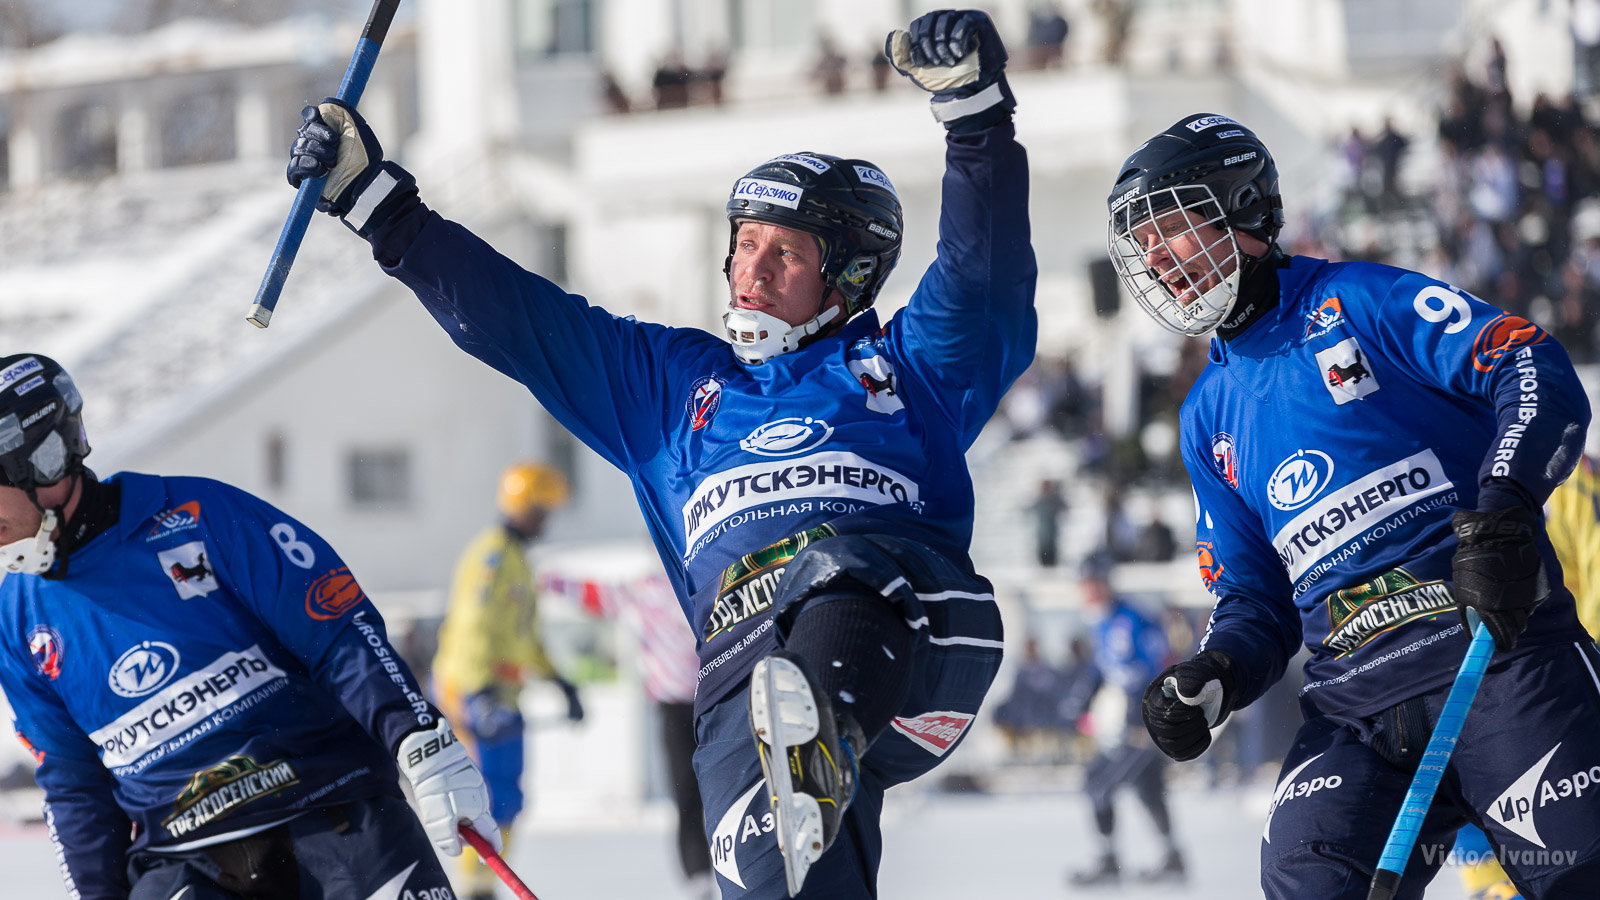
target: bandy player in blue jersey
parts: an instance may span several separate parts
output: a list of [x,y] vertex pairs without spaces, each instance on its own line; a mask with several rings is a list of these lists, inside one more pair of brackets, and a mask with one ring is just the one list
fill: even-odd
[[1203,575],[1217,602],[1198,655],[1161,673],[1144,694],[1144,719],[1155,742],[1175,760],[1193,759],[1210,745],[1209,729],[1277,681],[1301,642],[1311,651],[1300,695],[1307,718],[1286,761],[1262,837],[1262,884],[1268,898],[1361,898],[1468,642],[1464,610],[1477,610],[1497,647],[1398,894],[1420,898],[1462,824],[1483,826],[1519,888],[1532,900],[1600,897],[1600,791],[1585,788],[1600,772],[1600,659],[1578,620],[1542,523],[1541,505],[1580,458],[1589,408],[1565,351],[1542,330],[1445,283],[1399,268],[1286,256],[1275,243],[1283,218],[1275,164],[1254,133],[1231,118],[1190,115],[1142,145],[1122,166],[1110,199],[1110,253],[1126,286],[1147,312],[1174,332],[1197,336],[1215,331],[1208,364],[1182,405],[1181,447],[1198,503],[1197,539]]
[[1034,353],[1036,266],[1029,240],[1026,156],[1014,137],[1004,49],[986,13],[944,10],[923,16],[887,41],[891,63],[932,94],[933,115],[948,129],[938,254],[905,309],[883,324],[869,308],[898,259],[904,221],[890,177],[870,162],[802,151],[767,161],[737,181],[727,202],[729,303],[724,335],[644,323],[610,314],[524,270],[420,202],[413,177],[390,161],[356,113],[331,102],[308,110],[290,164],[290,181],[327,173],[321,207],[367,238],[384,269],[410,287],[460,347],[527,387],[562,424],[630,477],[647,525],[699,642],[695,768],[703,796],[714,869],[724,898],[872,897],[881,849],[879,818],[884,789],[932,770],[966,734],[1001,660],[1002,628],[991,590],[969,560],[974,494],[963,454]]
[[[15,712],[15,731],[38,763],[34,777],[45,792],[45,817],[69,896],[82,900],[216,900],[451,897],[451,888],[433,850],[459,855],[458,823],[466,822],[499,846],[482,775],[389,643],[382,619],[332,548],[304,525],[247,493],[212,480],[122,473],[100,482],[83,464],[90,449],[82,423],[83,399],[68,374],[47,356],[0,356],[0,686]],[[398,773],[410,778],[422,815],[420,826],[399,790]]]

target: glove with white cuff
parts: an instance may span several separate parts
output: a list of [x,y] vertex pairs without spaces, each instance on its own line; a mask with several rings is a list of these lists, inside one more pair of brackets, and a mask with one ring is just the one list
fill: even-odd
[[497,852],[503,849],[500,829],[491,816],[488,790],[481,772],[454,734],[448,722],[441,719],[433,729],[413,731],[403,739],[396,753],[400,770],[411,783],[420,810],[419,817],[430,840],[439,851],[449,856],[458,856],[463,848],[457,826],[464,822],[491,843]]
[[290,184],[298,189],[304,178],[327,176],[316,204],[319,211],[335,215],[357,234],[367,238],[407,196],[416,194],[415,178],[396,163],[383,159],[383,148],[368,125],[354,107],[334,98],[327,98],[318,106],[305,106],[286,174]]
[[1220,725],[1231,711],[1235,698],[1232,659],[1219,651],[1207,650],[1190,659],[1167,668],[1152,681],[1143,696],[1142,711],[1147,730],[1160,750],[1175,761],[1187,761],[1200,756],[1211,744],[1210,729]]
[[938,10],[920,16],[911,23],[908,31],[891,31],[885,43],[885,55],[896,70],[933,95],[931,102],[934,117],[953,133],[975,132],[1007,120],[1017,105],[1003,72],[1008,56],[991,18],[982,10]]

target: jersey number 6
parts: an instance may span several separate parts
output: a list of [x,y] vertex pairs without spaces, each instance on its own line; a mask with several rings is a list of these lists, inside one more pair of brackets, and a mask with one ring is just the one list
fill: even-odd
[[[1445,328],[1446,334],[1454,334],[1463,330],[1470,324],[1472,317],[1471,309],[1464,298],[1449,289],[1436,285],[1431,285],[1419,292],[1413,302],[1414,309],[1421,318],[1430,322],[1450,322]],[[1451,322],[1452,317],[1458,313],[1460,317]],[[1438,301],[1439,305],[1435,306],[1431,301]]]

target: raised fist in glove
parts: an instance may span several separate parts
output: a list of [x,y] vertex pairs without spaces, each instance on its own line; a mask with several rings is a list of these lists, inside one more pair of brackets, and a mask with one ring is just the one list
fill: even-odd
[[1174,760],[1187,761],[1200,756],[1211,744],[1210,729],[1222,723],[1231,711],[1235,700],[1231,658],[1218,651],[1208,650],[1166,669],[1155,678],[1145,692],[1142,705],[1143,718],[1150,736],[1161,751]]
[[297,189],[305,178],[326,177],[316,204],[317,210],[337,216],[359,234],[368,235],[407,192],[415,190],[415,178],[398,165],[383,159],[382,145],[354,107],[330,97],[317,106],[305,106],[286,172],[289,183]]
[[933,115],[951,131],[969,133],[1006,120],[1017,105],[1003,74],[1008,55],[989,15],[981,10],[938,10],[920,16],[911,23],[907,31],[892,31],[886,40],[885,54],[895,69],[932,94]]
[[1477,611],[1501,653],[1513,649],[1534,609],[1550,595],[1547,574],[1534,542],[1539,529],[1539,514],[1521,506],[1490,512],[1459,510],[1452,517],[1452,527],[1460,544],[1452,560],[1455,599],[1465,624],[1467,608]]
[[481,772],[457,739],[448,723],[441,718],[434,729],[413,731],[403,739],[397,751],[397,761],[401,771],[411,783],[420,810],[419,817],[430,840],[438,850],[449,856],[459,856],[463,845],[456,829],[461,822],[469,825],[492,844],[497,852],[503,849],[500,829],[490,815],[489,793]]

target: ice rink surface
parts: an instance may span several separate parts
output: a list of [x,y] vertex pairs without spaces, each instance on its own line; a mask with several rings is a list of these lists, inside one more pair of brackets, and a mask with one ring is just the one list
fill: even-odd
[[[1112,898],[1127,900],[1240,900],[1257,896],[1257,850],[1266,795],[1262,792],[1178,790],[1173,793],[1173,816],[1191,867],[1188,885],[1140,886],[1130,880],[1119,888],[1071,890],[1065,884],[1065,872],[1089,863],[1096,847],[1087,802],[1075,792],[1052,790],[994,795],[901,791],[890,792],[885,817],[885,857],[880,880],[880,897],[922,900]],[[670,843],[671,810],[653,805],[629,820],[532,820],[516,834],[508,860],[542,900],[691,900],[684,891]],[[65,897],[43,826],[0,825],[0,868],[6,897],[48,898]],[[1134,871],[1153,864],[1160,852],[1138,807],[1127,797],[1118,806],[1123,864]],[[1457,872],[1443,869],[1426,896],[1430,900],[1463,900]]]

